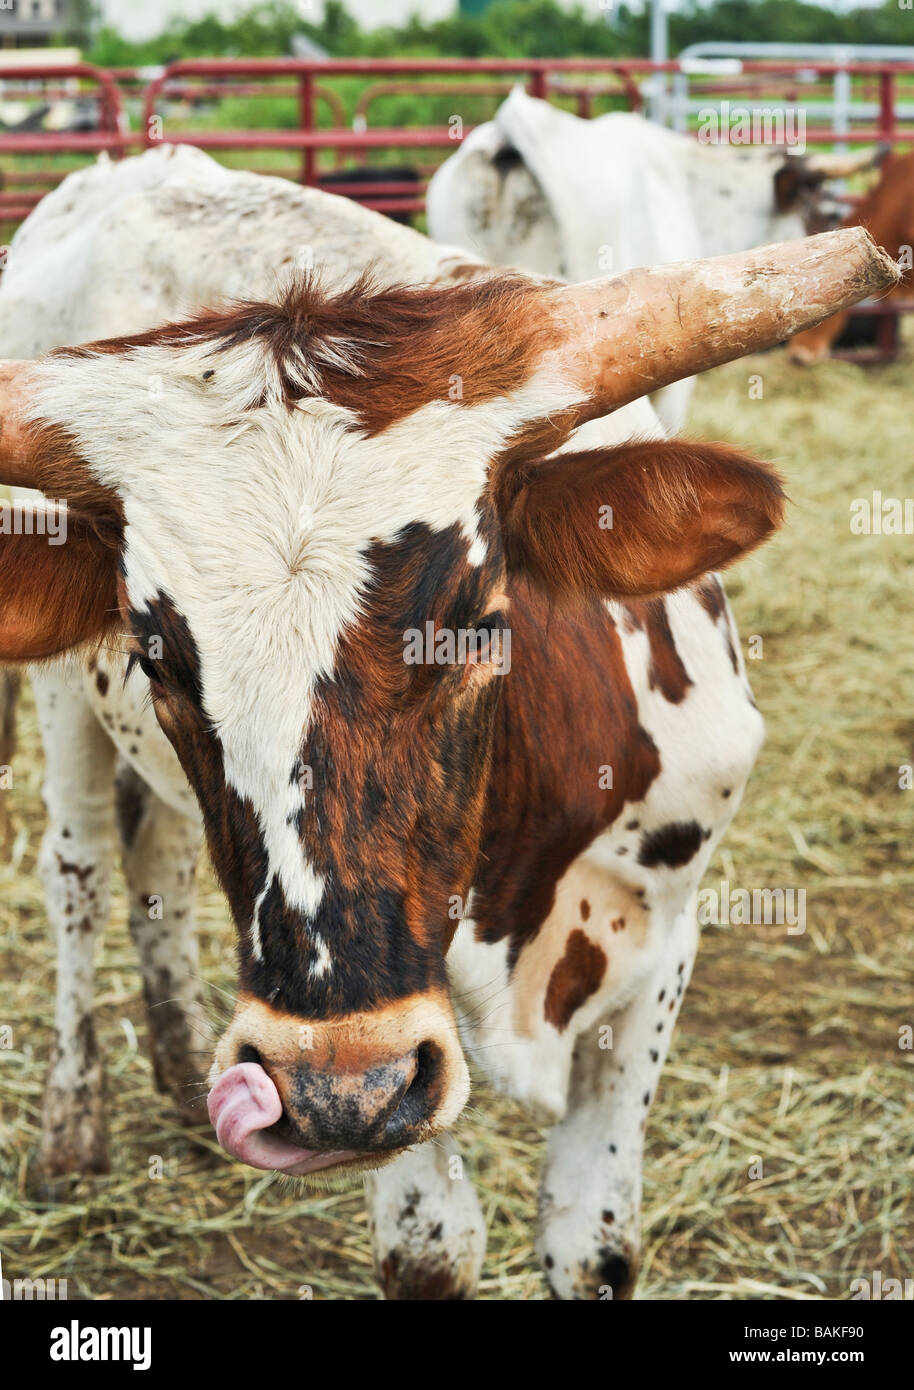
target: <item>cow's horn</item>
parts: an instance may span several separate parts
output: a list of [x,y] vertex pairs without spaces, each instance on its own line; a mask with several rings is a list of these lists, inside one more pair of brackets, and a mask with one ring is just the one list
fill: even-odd
[[699,261],[665,265],[548,292],[557,306],[557,324],[562,340],[557,352],[560,366],[588,398],[579,409],[580,421],[602,415],[673,382],[778,343],[900,280],[899,270],[862,227],[852,227],[794,241]]
[[34,461],[29,439],[25,411],[27,401],[26,378],[30,361],[0,361],[0,483],[30,487],[35,487],[34,474]]
[[876,167],[882,162],[888,152],[889,147],[885,145],[877,145],[859,151],[838,153],[822,152],[810,153],[799,156],[806,170],[813,174],[820,175],[827,179],[839,179],[848,178]]

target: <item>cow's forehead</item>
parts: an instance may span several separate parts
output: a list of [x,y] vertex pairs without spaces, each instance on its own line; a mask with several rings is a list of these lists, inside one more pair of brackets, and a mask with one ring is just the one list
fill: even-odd
[[148,345],[111,356],[57,358],[38,368],[42,422],[63,426],[96,481],[118,494],[125,518],[124,583],[142,641],[163,626],[193,648],[205,719],[219,739],[224,781],[256,814],[272,881],[276,876],[288,907],[312,914],[319,905],[323,886],[303,855],[298,828],[304,793],[294,774],[310,722],[316,683],[332,677],[342,634],[359,622],[372,577],[371,548],[393,545],[411,527],[462,538],[462,564],[487,574],[492,564],[479,525],[490,463],[524,425],[569,404],[568,384],[534,371],[511,392],[469,404],[459,399],[431,400],[372,434],[352,411],[313,393],[291,406],[271,389],[269,354],[256,342],[214,353],[211,345]]
[[[117,353],[53,358],[36,368],[41,423],[63,427],[96,482],[116,493],[126,520],[125,577],[129,602],[138,611],[164,591],[177,606],[197,641],[213,724],[229,733],[238,715],[238,679],[286,665],[317,680],[331,673],[340,632],[355,620],[370,573],[366,553],[374,543],[391,543],[410,526],[422,525],[434,533],[457,527],[467,540],[467,562],[479,566],[487,551],[477,528],[492,460],[528,423],[568,406],[571,393],[553,367],[531,371],[508,391],[466,404],[459,390],[430,400],[373,432],[365,428],[351,392],[345,407],[320,393],[320,374],[329,361],[357,363],[362,345],[324,337],[312,363],[293,341],[291,361],[278,362],[268,343],[253,338],[217,348],[211,340],[134,345]],[[283,386],[291,372],[313,376],[311,388],[292,404]],[[368,398],[379,383],[364,378]]]
[[[271,707],[278,751],[275,778],[287,780],[307,722],[309,690],[333,673],[341,635],[361,620],[365,596],[374,581],[371,553],[378,545],[392,546],[412,527],[461,536],[463,563],[483,567],[488,551],[480,530],[481,503],[487,484],[487,458],[503,434],[485,406],[461,414],[452,405],[435,402],[374,438],[355,431],[346,411],[313,400],[293,411],[257,410],[224,442],[213,429],[205,445],[178,458],[167,444],[160,461],[135,454],[121,473],[119,488],[126,514],[124,576],[130,607],[155,613],[163,594],[180,614],[195,646],[207,716],[231,757],[254,740],[260,761],[264,752],[261,710]],[[249,794],[238,769],[232,779],[240,793]]]
[[196,450],[179,438],[165,439],[149,458],[137,451],[117,469],[126,522],[125,578],[130,606],[140,610],[164,590],[181,612],[197,644],[208,697],[208,713],[218,729],[229,727],[238,702],[234,686],[243,670],[272,671],[279,665],[318,680],[332,673],[340,633],[358,620],[366,590],[372,583],[371,549],[394,542],[417,525],[434,534],[457,531],[465,540],[465,563],[479,567],[488,553],[480,528],[490,458],[506,437],[494,406],[459,408],[449,403],[432,403],[386,431],[370,437],[354,429],[350,413],[322,401],[308,401],[293,411],[260,409],[244,419],[208,429]]
[[[297,693],[332,675],[342,634],[364,620],[366,594],[383,608],[372,556],[381,548],[395,552],[399,541],[418,530],[436,538],[455,564],[479,572],[481,586],[488,584],[490,548],[484,536],[486,473],[484,450],[476,451],[454,429],[454,410],[438,405],[372,439],[353,432],[344,411],[314,403],[277,420],[262,412],[214,459],[192,454],[166,477],[162,468],[143,469],[134,462],[121,490],[126,524],[123,566],[127,600],[133,610],[153,612],[164,594],[179,613],[195,645],[208,717],[219,734],[230,743],[245,708],[239,699],[239,681],[252,701],[265,683],[264,697],[280,705],[286,696],[276,672],[294,675]],[[481,421],[477,436],[491,433],[489,422]]]

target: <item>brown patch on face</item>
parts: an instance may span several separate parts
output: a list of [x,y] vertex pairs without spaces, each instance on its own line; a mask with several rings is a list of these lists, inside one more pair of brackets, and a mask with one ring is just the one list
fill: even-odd
[[583,921],[587,921],[590,916],[590,902],[586,899],[582,899],[580,906],[581,917]]
[[648,670],[649,685],[652,690],[659,689],[664,698],[674,704],[682,701],[693,683],[686,670],[677,649],[671,629],[664,598],[645,599],[626,602],[625,609],[631,623],[631,628],[645,631],[649,643],[650,659]]
[[603,949],[592,942],[582,930],[576,928],[569,935],[565,952],[552,971],[546,991],[544,1007],[544,1018],[561,1032],[568,1026],[574,1014],[598,988],[606,971],[607,959]]
[[[420,524],[408,529],[395,544],[377,544],[368,552],[374,580],[362,599],[362,618],[341,638],[332,677],[318,685],[301,759],[312,781],[299,822],[304,851],[326,885],[313,927],[327,944],[335,965],[326,982],[329,1011],[364,1006],[444,984],[444,955],[463,912],[473,878],[484,809],[494,709],[502,682],[484,662],[452,666],[404,661],[409,631],[474,629],[498,604],[504,580],[494,519],[480,519],[489,557],[480,567],[467,564],[467,540],[458,526],[434,534]],[[264,936],[264,957],[278,959],[285,951],[268,929]],[[293,1006],[311,1010],[315,1006],[312,993]],[[281,996],[287,1005],[293,1002],[284,983]]]
[[725,637],[729,659],[735,673],[740,672],[732,625],[729,618],[723,586],[715,577],[709,576],[694,588],[701,605],[715,624],[719,624],[722,618],[725,631]]
[[518,389],[531,375],[556,336],[548,290],[515,273],[477,274],[465,282],[441,287],[377,287],[369,271],[348,288],[328,296],[311,277],[294,282],[277,303],[237,303],[222,311],[212,311],[139,335],[111,339],[76,349],[61,349],[67,355],[118,354],[149,346],[179,347],[190,343],[212,342],[214,372],[218,372],[218,353],[259,339],[277,369],[284,399],[290,407],[303,398],[320,396],[352,411],[368,434],[375,434],[434,400],[473,406]]
[[641,801],[661,769],[658,750],[641,723],[616,626],[603,603],[585,600],[572,607],[552,604],[520,577],[509,582],[513,669],[497,683],[503,687],[495,715],[495,737],[480,855],[474,885],[474,911],[479,939],[494,943],[509,936],[511,966],[551,912],[559,879],[585,848],[622,813],[626,804]]
[[[503,596],[503,571],[494,516],[478,521],[489,556],[481,566],[467,563],[468,541],[460,526],[433,532],[420,524],[406,529],[395,543],[374,545],[366,554],[374,579],[362,595],[360,619],[341,637],[332,674],[317,684],[298,760],[288,773],[306,789],[294,822],[303,857],[324,880],[320,902],[310,919],[288,905],[267,859],[255,811],[225,784],[221,745],[210,729],[192,633],[164,596],[127,615],[139,651],[146,651],[149,635],[160,635],[163,649],[150,678],[158,721],[176,750],[201,804],[211,854],[238,928],[241,983],[249,993],[300,1016],[316,1020],[374,1008],[445,985],[445,952],[462,914],[472,881],[483,815],[494,708],[501,682],[482,659],[469,667],[406,663],[405,635],[431,621],[435,628],[476,628]],[[258,900],[259,956],[253,950],[251,927],[254,902]]]
[[[157,721],[174,748],[201,807],[209,852],[238,930],[243,974],[245,954],[250,951],[250,930],[254,903],[265,886],[267,858],[257,817],[249,801],[243,800],[225,780],[222,745],[212,730],[203,702],[199,657],[194,639],[184,618],[165,595],[149,600],[141,610],[131,609],[125,583],[120,577],[117,588],[118,602],[133,639],[134,654],[148,651],[151,637],[161,643],[161,657],[151,664],[150,689]],[[130,829],[129,805],[126,829]],[[310,958],[306,958],[302,968],[306,970]],[[294,929],[289,929],[294,945]]]

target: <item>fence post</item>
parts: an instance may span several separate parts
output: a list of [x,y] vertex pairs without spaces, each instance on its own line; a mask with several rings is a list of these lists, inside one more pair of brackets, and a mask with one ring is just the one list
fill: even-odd
[[530,86],[530,92],[532,96],[544,100],[548,99],[547,73],[544,66],[538,66],[532,70]]
[[[300,76],[300,128],[304,131],[314,131],[315,102],[314,97],[313,76],[309,71]],[[316,176],[316,150],[312,147],[306,147],[303,151],[301,182],[305,185],[315,185],[317,181]]]
[[893,143],[897,135],[895,121],[894,82],[895,74],[890,68],[885,68],[880,73],[879,85],[880,89],[880,138]]

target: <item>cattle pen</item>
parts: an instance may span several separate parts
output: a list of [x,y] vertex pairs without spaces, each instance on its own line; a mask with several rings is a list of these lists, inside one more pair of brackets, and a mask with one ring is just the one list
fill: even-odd
[[[354,59],[350,60],[246,59],[178,60],[154,71],[108,70],[85,64],[4,67],[0,57],[0,93],[32,104],[76,94],[97,108],[92,130],[71,131],[16,130],[0,132],[0,162],[5,180],[0,193],[0,225],[16,223],[73,168],[104,151],[116,158],[164,143],[191,143],[234,163],[320,186],[325,173],[353,160],[352,181],[336,189],[384,212],[422,213],[425,180],[454,147],[517,84],[586,118],[614,109],[643,110],[651,81],[684,83],[683,98],[757,106],[775,114],[787,104],[804,107],[810,118],[802,139],[810,145],[880,142],[901,146],[914,142],[914,62],[846,62],[746,59],[721,71],[711,61],[476,59]],[[408,157],[423,177],[419,188],[394,178],[379,187],[360,172],[389,162]],[[833,91],[837,78],[849,79],[859,96],[837,128]],[[680,124],[694,128],[683,103]]]
[[[914,62],[752,58],[728,62],[697,57],[671,61],[584,59],[358,59],[348,60],[256,59],[177,60],[156,70],[104,69],[83,63],[0,67],[0,94],[30,106],[76,96],[96,110],[89,129],[47,132],[41,129],[0,130],[0,272],[4,242],[42,197],[70,172],[103,153],[118,159],[167,143],[196,145],[232,167],[245,167],[331,190],[402,221],[423,219],[427,181],[455,147],[517,85],[586,119],[612,109],[639,111],[662,100],[675,127],[697,133],[702,106],[760,110],[770,127],[761,139],[775,138],[784,110],[803,110],[803,147],[879,143],[900,148],[914,142]],[[873,346],[845,351],[852,360],[890,360],[899,350],[898,320],[910,307],[898,299],[866,305]]]
[[[846,1300],[855,1280],[910,1278],[914,1256],[914,1190],[911,1013],[914,955],[910,902],[914,878],[914,662],[907,628],[914,566],[910,534],[855,528],[853,505],[910,493],[910,336],[902,333],[897,360],[865,371],[845,360],[798,372],[779,350],[722,366],[699,381],[689,433],[751,446],[783,470],[792,502],[785,532],[728,577],[727,586],[768,737],[741,810],[704,878],[702,948],[648,1126],[640,1299]],[[43,760],[34,703],[25,695],[8,801],[13,819],[9,862],[0,863],[0,1047],[5,1075],[0,1125],[0,1232],[6,1265],[67,1286],[70,1299],[370,1300],[379,1297],[360,1190],[314,1189],[228,1161],[208,1127],[180,1126],[169,1099],[155,1094],[141,987],[120,876],[98,963],[97,1029],[107,1063],[111,1175],[42,1185],[35,1169],[44,1075],[52,1039],[55,961],[39,874]],[[422,217],[425,180],[454,144],[448,120],[470,86],[480,116],[518,80],[585,115],[639,105],[639,78],[676,64],[436,63],[175,63],[158,74],[16,71],[26,83],[73,82],[98,93],[99,128],[79,135],[0,135],[0,217],[11,227],[72,168],[104,151],[116,158],[169,140],[200,145],[228,161],[319,186],[336,173],[335,189],[383,212]],[[488,1248],[479,1295],[484,1299],[519,1301],[549,1296],[531,1242],[545,1127],[474,1077],[474,1095],[455,1132],[488,1218]],[[203,978],[216,1031],[229,1015],[236,964],[228,909],[209,866],[200,867],[198,908]],[[853,70],[878,112],[847,135],[849,141],[914,142],[914,122],[899,113],[914,83],[914,65]],[[698,81],[710,99],[814,86],[797,72],[748,63],[741,76]],[[789,911],[744,917],[732,909],[737,883],[792,894]],[[399,116],[424,74],[429,120],[411,126]],[[280,109],[257,128],[223,124],[264,100]],[[806,133],[810,143],[833,144],[834,132],[822,123]],[[418,187],[400,168],[405,158],[420,172]],[[835,71],[821,64],[812,75],[827,85]]]

